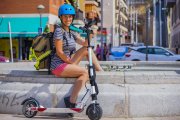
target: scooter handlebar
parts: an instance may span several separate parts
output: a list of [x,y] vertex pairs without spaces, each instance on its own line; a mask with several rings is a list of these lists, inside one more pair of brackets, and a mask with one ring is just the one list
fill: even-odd
[[87,28],[90,27],[96,23],[96,20],[92,20],[90,21],[85,25]]
[[86,24],[85,25],[84,27],[80,27],[78,28],[86,32],[88,29],[90,27],[96,23],[96,20],[92,20],[90,21]]

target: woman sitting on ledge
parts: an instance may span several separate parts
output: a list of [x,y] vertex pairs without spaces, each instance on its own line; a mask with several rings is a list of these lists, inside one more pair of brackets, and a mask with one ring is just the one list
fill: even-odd
[[[75,10],[72,5],[67,4],[63,4],[65,5],[60,6],[59,10],[58,15],[61,21],[62,25],[58,25],[56,26],[53,38],[54,47],[56,48],[56,52],[54,56],[52,56],[51,65],[51,69],[52,73],[58,77],[69,77],[67,78],[75,77],[77,78],[74,84],[74,86],[70,97],[65,98],[65,101],[66,107],[71,108],[75,107],[75,104],[79,93],[82,87],[85,86],[85,82],[89,80],[88,70],[78,65],[81,60],[85,57],[88,58],[88,54],[87,47],[88,43],[87,40],[82,39],[79,35],[72,31],[71,32],[69,28],[73,21],[75,14]],[[93,64],[95,65],[95,69],[98,71],[102,71],[102,69],[97,60],[96,56],[92,52]],[[76,51],[76,43],[77,43],[83,46],[83,47]]]

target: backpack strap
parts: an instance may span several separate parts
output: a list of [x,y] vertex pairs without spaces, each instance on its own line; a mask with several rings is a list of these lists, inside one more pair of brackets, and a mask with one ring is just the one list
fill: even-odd
[[73,30],[70,30],[70,33],[76,42],[76,37],[71,31]]
[[[63,39],[66,40],[67,46],[69,46],[68,40],[67,39],[65,35],[65,31],[61,26],[61,28],[63,32]],[[69,31],[69,35],[73,37],[74,39],[75,40],[76,40],[75,37],[76,38],[74,34],[73,35],[70,28]]]
[[48,57],[48,64],[49,62],[48,67],[48,72],[49,76],[51,73],[50,68],[51,64],[51,60],[52,56],[56,55],[55,54],[55,50],[56,51],[55,47],[53,47],[53,38],[54,32],[50,32],[49,34],[49,38],[50,48],[51,49],[50,54]]

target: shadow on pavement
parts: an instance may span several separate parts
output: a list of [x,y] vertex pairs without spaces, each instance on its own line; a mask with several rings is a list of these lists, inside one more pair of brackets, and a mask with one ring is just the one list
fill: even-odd
[[32,118],[29,118],[31,119],[24,117],[26,116],[20,115],[11,115],[16,118],[22,119],[25,118],[23,119],[28,119],[31,120],[29,119],[36,120],[42,120],[40,119],[44,120],[42,119],[47,120],[45,119],[50,120],[57,120],[55,119],[64,120],[87,120],[84,118],[75,118],[77,117],[71,118],[64,114],[59,114],[61,115],[53,115],[43,116],[45,115],[41,116],[36,116]]

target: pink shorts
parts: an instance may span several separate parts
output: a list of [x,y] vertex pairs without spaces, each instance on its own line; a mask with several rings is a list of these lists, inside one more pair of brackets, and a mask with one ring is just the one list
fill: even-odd
[[64,63],[62,64],[57,67],[56,66],[56,70],[55,68],[52,72],[56,77],[60,77],[62,72],[63,72],[65,68],[68,64],[66,63]]

